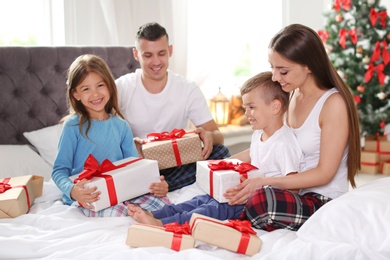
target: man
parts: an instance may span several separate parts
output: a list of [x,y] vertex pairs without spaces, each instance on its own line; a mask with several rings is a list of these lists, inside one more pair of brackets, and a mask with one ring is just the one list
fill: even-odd
[[[135,59],[139,61],[141,68],[133,72],[116,79],[119,97],[119,106],[125,118],[129,123],[133,132],[138,149],[148,133],[157,132],[171,131],[175,128],[186,129],[190,127],[190,121],[196,126],[195,133],[199,134],[204,144],[202,155],[204,159],[222,159],[230,156],[228,149],[223,144],[224,139],[208,108],[206,100],[200,89],[194,82],[190,82],[180,75],[168,70],[169,60],[172,54],[172,45],[169,45],[169,38],[165,28],[157,23],[147,23],[139,28],[136,37],[135,46],[133,53]],[[186,186],[195,182],[196,164],[192,163],[182,166],[161,170],[160,173],[169,185],[169,191]],[[165,189],[159,183],[151,187],[153,193],[160,189]]]

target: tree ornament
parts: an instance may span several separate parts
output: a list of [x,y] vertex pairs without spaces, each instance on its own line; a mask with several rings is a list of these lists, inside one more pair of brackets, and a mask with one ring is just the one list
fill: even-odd
[[356,53],[361,54],[365,53],[364,52],[363,48],[361,47],[363,46],[358,46],[356,49]]
[[390,42],[390,34],[389,34],[386,36],[387,40],[389,40]]
[[377,95],[378,99],[383,100],[385,99],[387,95],[385,95],[387,94],[383,92],[379,92]]
[[344,72],[340,70],[337,70],[337,72],[341,78],[344,78],[345,76]]
[[357,91],[361,93],[364,93],[365,89],[366,88],[362,85],[360,85],[357,87]]
[[375,4],[375,0],[369,0],[367,1],[368,5],[370,5],[371,6]]
[[338,13],[340,14],[337,14],[335,18],[336,22],[338,22],[338,23],[344,20],[343,16],[341,15],[343,14]]
[[362,60],[363,64],[368,64],[370,61],[370,57],[369,57],[366,55]]

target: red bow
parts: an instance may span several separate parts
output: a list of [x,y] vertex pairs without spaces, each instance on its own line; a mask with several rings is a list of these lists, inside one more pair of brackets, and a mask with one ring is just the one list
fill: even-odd
[[371,8],[370,13],[370,19],[372,26],[375,26],[376,22],[377,24],[378,17],[380,18],[380,22],[383,28],[387,27],[386,26],[386,22],[387,12],[385,11],[375,12],[377,11],[373,8]]
[[231,227],[241,232],[241,233],[250,234],[258,234],[252,229],[251,224],[248,220],[228,220],[228,222],[223,225],[230,227]]
[[189,225],[188,222],[187,222],[181,225],[177,223],[179,222],[173,222],[175,223],[171,223],[164,225],[165,231],[172,232],[176,234],[185,234],[189,235],[191,234],[191,230]]
[[221,170],[232,170],[236,171],[240,173],[240,175],[244,175],[247,179],[247,172],[258,168],[250,164],[251,163],[243,162],[234,164],[233,162],[221,160],[222,161],[216,162],[218,163],[210,162],[208,165],[208,166],[212,171]]
[[329,37],[329,32],[327,31],[318,30],[317,32],[321,39],[323,43],[327,43],[326,42]]
[[375,71],[377,74],[377,76],[380,83],[380,85],[384,85],[385,76],[384,71],[384,64],[380,64],[376,66],[375,66],[371,63],[370,63],[368,68],[365,74],[365,79],[367,84],[371,79]]
[[340,40],[339,38],[339,43],[342,47],[344,50],[346,46],[346,39],[347,33],[348,33],[350,37],[353,44],[356,44],[358,39],[357,38],[356,31],[358,30],[354,29],[348,31],[345,29],[340,29],[339,34]]
[[11,185],[7,184],[9,183],[0,182],[0,193],[3,193],[8,190],[12,188]]
[[342,4],[344,9],[344,10],[348,11],[350,9],[351,5],[351,0],[335,0],[334,7],[335,10],[338,11],[340,10],[341,6]]
[[183,137],[186,133],[185,130],[181,129],[176,129],[176,128],[169,132],[153,133],[149,133],[147,136],[147,138],[151,141],[156,141],[169,140]]
[[390,61],[390,55],[387,48],[388,48],[388,44],[387,44],[386,40],[381,41],[383,42],[377,41],[375,45],[374,51],[371,58],[371,62],[374,62],[380,59],[381,55],[380,54],[380,48],[382,44],[382,57],[384,65],[387,65]]

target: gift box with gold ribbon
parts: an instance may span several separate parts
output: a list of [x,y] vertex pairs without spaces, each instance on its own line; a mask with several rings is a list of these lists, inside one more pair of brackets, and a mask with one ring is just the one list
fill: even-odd
[[222,203],[228,202],[226,198],[223,195],[226,190],[234,187],[238,185],[241,181],[241,176],[244,176],[246,178],[251,178],[260,177],[264,175],[254,166],[248,163],[241,161],[237,159],[225,159],[223,160],[218,160],[198,161],[196,168],[196,182],[200,188],[219,202]]
[[113,163],[106,159],[99,165],[97,160],[90,154],[84,164],[84,169],[80,174],[69,177],[75,183],[80,180],[85,179],[91,180],[91,182],[85,185],[86,188],[97,187],[97,190],[101,192],[100,199],[97,201],[90,204],[94,207],[93,211],[98,211],[115,205],[121,202],[149,193],[149,187],[151,183],[160,182],[160,176],[158,168],[157,161],[134,157],[130,157]]
[[27,176],[22,176],[0,179],[0,218],[11,218],[19,216],[28,212],[34,201],[36,197],[42,196],[43,182],[44,178],[42,176],[30,175],[25,175]]
[[186,249],[193,248],[195,244],[195,240],[191,235],[190,229],[188,223],[181,225],[177,223],[171,223],[173,224],[168,224],[163,227],[152,226],[143,224],[135,224],[129,227],[126,240],[126,244],[131,247],[149,247],[162,246],[173,250],[178,251]]
[[142,151],[144,158],[158,161],[158,165],[160,170],[195,162],[203,159],[202,154],[202,143],[198,134],[187,132],[182,129],[175,129],[171,132],[153,133],[149,133],[147,136],[149,142],[143,145],[142,146]]
[[256,231],[253,230],[249,221],[245,220],[234,220],[222,221],[212,218],[204,216],[200,214],[194,213],[191,218],[190,224],[192,235],[194,239],[203,242],[213,245],[235,252],[252,256],[260,251],[262,243],[261,239],[257,235]]

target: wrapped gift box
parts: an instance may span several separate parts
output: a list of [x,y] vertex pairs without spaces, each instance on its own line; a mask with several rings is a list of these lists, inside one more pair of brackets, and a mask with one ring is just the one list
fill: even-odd
[[381,165],[380,172],[385,175],[390,175],[390,161],[384,161],[386,162],[382,162]]
[[[88,161],[93,161],[94,166],[100,169],[104,168],[107,169],[111,167],[110,164],[115,165],[112,167],[120,167],[106,172],[98,170],[94,173],[90,174],[86,171],[70,177],[71,181],[76,181],[85,178],[92,180],[84,186],[87,188],[96,187],[101,192],[100,199],[97,201],[90,204],[94,207],[93,211],[98,211],[115,205],[121,202],[149,193],[149,187],[151,183],[160,182],[160,178],[157,161],[133,157],[131,157],[111,163],[107,159],[98,167],[96,159],[90,155],[87,160],[86,165],[89,164]],[[106,162],[110,166],[103,166]]]
[[[226,159],[218,161],[214,160],[202,161],[198,161],[196,168],[196,182],[200,188],[219,202],[222,203],[229,202],[223,195],[226,190],[233,187],[237,186],[240,182],[240,174],[238,171],[229,169],[227,170],[213,170],[209,168],[209,163],[217,163],[221,161],[231,163],[236,165],[243,164],[243,162],[239,160],[235,159]],[[258,169],[252,166],[254,169],[247,172],[245,177],[248,178],[261,177],[264,175]]]
[[[191,228],[194,239],[232,251],[252,256],[260,251],[262,243],[261,239],[257,236],[256,232],[252,229],[249,221],[231,220],[227,221],[222,221],[194,213],[191,218],[190,223]],[[238,229],[242,230],[243,232],[239,231]]]
[[365,140],[364,151],[367,152],[375,152],[379,153],[379,161],[381,162],[386,161],[390,159],[390,141],[387,141],[387,139],[385,140]]
[[28,212],[34,201],[36,197],[42,196],[43,182],[44,177],[33,175],[25,175],[27,176],[22,176],[0,179],[0,218],[11,218],[19,216]]
[[361,167],[360,172],[364,173],[368,173],[373,174],[379,173],[379,154],[376,152],[372,152],[362,151],[361,154]]
[[170,231],[168,231],[163,227],[151,226],[140,224],[134,224],[128,228],[128,231],[126,240],[126,244],[131,247],[149,247],[162,246],[177,251],[193,248],[195,244],[194,238],[189,234],[174,233]]
[[[158,138],[153,141],[147,143],[142,146],[142,151],[144,158],[148,159],[157,160],[158,162],[159,170],[163,169],[179,166],[186,164],[195,162],[203,159],[202,152],[202,144],[201,140],[197,134],[193,133],[187,133],[182,136],[177,138],[172,135],[169,137]],[[170,140],[163,140],[168,139]]]

